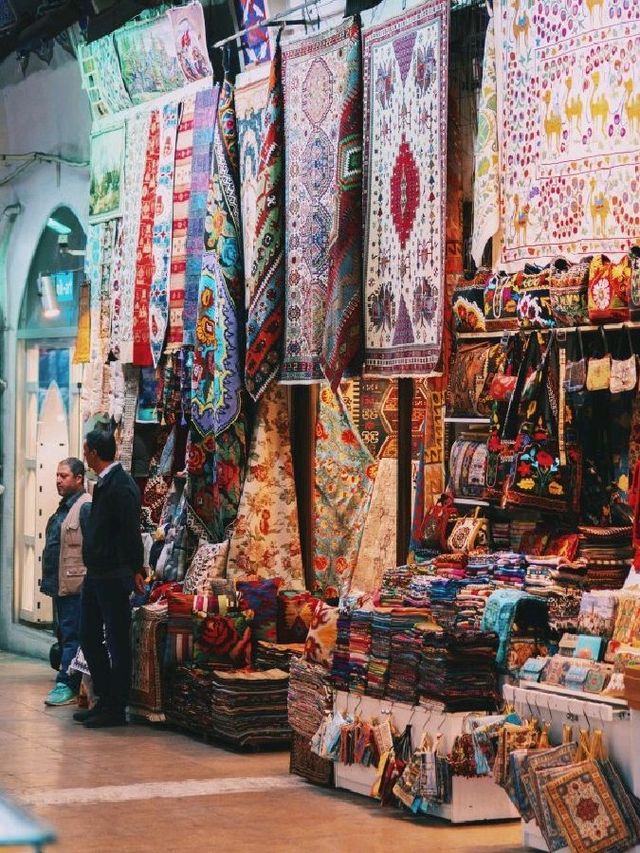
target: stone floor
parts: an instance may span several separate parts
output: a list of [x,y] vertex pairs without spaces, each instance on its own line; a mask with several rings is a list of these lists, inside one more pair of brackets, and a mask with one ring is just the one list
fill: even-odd
[[356,795],[317,788],[289,775],[287,752],[240,755],[216,748],[173,730],[136,724],[123,729],[90,731],[71,721],[72,707],[46,709],[42,700],[52,685],[53,673],[45,663],[0,652],[0,788],[55,828],[60,841],[49,850],[70,853],[197,851],[294,851],[298,853],[387,853],[391,850],[412,851],[467,851],[475,853],[508,853],[519,850],[520,828],[517,822],[455,826],[436,820],[414,820]]

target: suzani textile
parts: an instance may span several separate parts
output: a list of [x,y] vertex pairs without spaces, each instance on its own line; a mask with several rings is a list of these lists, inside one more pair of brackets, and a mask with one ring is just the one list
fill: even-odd
[[278,42],[271,68],[268,85],[268,100],[264,122],[264,134],[260,150],[257,179],[256,214],[252,245],[252,267],[247,283],[248,297],[247,335],[245,369],[245,384],[250,395],[257,401],[281,370],[284,329],[285,277],[284,244],[284,123],[282,88],[280,79],[281,51]]
[[[322,359],[327,308],[327,280],[330,267],[330,250],[332,233],[337,221],[336,198],[339,155],[344,154],[339,134],[347,113],[353,108],[354,66],[359,40],[359,28],[351,18],[338,28],[287,47],[282,53],[282,74],[287,155],[285,190],[287,217],[286,242],[286,298],[284,362],[281,374],[282,381],[294,383],[314,382],[323,378]],[[347,187],[349,182],[348,170],[354,167],[354,162],[339,156]],[[333,364],[333,340],[328,341],[332,351]]]
[[372,376],[427,376],[439,373],[443,330],[445,240],[447,85],[449,2],[435,0],[398,17],[363,30],[364,104],[365,282],[365,374]]
[[290,439],[286,389],[274,384],[260,401],[248,460],[247,473],[237,518],[231,540],[227,572],[228,576],[254,574],[264,577],[282,577],[286,589],[304,587],[297,504]]
[[173,191],[178,108],[176,104],[166,104],[163,109],[160,124],[160,146],[153,231],[153,272],[151,284],[149,307],[149,335],[153,366],[157,367],[163,349],[168,319],[168,289],[170,273],[172,220],[173,210]]
[[340,396],[335,396],[328,386],[324,385],[320,391],[319,411],[316,430],[315,485],[314,575],[316,587],[327,593],[343,594],[349,591],[372,494],[377,467],[373,458],[363,443],[349,416]]
[[562,254],[573,257],[599,253],[620,255],[636,240],[640,226],[637,198],[640,181],[640,20],[636,3],[613,0],[544,0],[534,6],[521,0],[499,0],[494,6],[497,54],[498,120],[501,172],[501,222],[504,234],[501,260],[507,269],[520,269],[527,259],[546,260]]

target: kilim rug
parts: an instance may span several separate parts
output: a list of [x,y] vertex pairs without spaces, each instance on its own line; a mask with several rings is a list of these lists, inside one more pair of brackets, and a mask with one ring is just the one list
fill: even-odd
[[285,192],[287,216],[286,231],[286,297],[284,362],[281,374],[282,382],[306,383],[320,380],[324,376],[321,361],[323,350],[327,301],[327,280],[330,264],[330,240],[337,216],[336,191],[341,123],[346,111],[353,109],[350,61],[354,62],[360,27],[351,18],[337,28],[287,47],[282,53],[282,75],[284,102],[286,154]]
[[160,151],[160,114],[158,110],[151,111],[140,202],[140,218],[134,283],[133,322],[133,345],[132,362],[140,366],[152,365],[150,339],[149,304],[154,265],[153,248],[153,235]]
[[398,408],[397,383],[391,380],[377,379],[356,379],[343,381],[340,385],[340,390],[345,406],[365,445],[374,458],[397,458],[397,424]]
[[637,205],[640,159],[640,20],[635,2],[574,2],[570,0],[543,0],[534,7],[513,0],[499,0],[494,6],[498,101],[498,131],[501,171],[501,220],[503,239],[501,260],[506,268],[520,268],[526,260],[544,261],[559,255],[579,256],[596,253],[621,254],[637,239],[640,217]]
[[259,402],[247,467],[247,473],[237,518],[231,539],[227,570],[229,577],[255,573],[261,577],[282,577],[285,589],[304,588],[304,576],[301,555],[297,500],[294,480],[289,425],[287,393],[283,386],[273,384]]
[[190,166],[191,166],[190,187],[188,198],[188,221],[186,237],[186,254],[184,303],[182,319],[184,344],[191,345],[195,344],[195,333],[198,305],[198,295],[204,250],[205,228],[205,219],[207,215],[207,200],[211,168],[213,135],[219,91],[217,87],[197,93],[193,116],[193,133]]
[[450,4],[444,0],[434,0],[398,17],[363,30],[364,108],[365,278],[365,374],[373,376],[425,376],[437,374],[442,344],[444,296],[448,26]]
[[171,230],[173,218],[173,196],[178,108],[177,104],[168,104],[163,107],[160,122],[160,148],[154,217],[152,255],[153,264],[149,303],[149,338],[153,365],[157,366],[163,349],[168,319],[168,289],[170,273],[171,247]]
[[[169,324],[167,334],[166,352],[176,352],[183,344],[183,317],[186,281],[187,237],[192,176],[193,134],[195,103],[195,96],[189,96],[182,102],[176,142],[173,206],[171,269],[169,288]],[[206,186],[208,182],[209,167],[206,173]]]
[[320,390],[319,408],[316,431],[314,506],[314,572],[316,586],[327,594],[341,595],[349,591],[353,572],[355,568],[364,525],[371,499],[377,468],[376,463],[359,436],[339,395],[335,396],[328,386],[323,385]]
[[123,200],[123,213],[122,222],[123,238],[121,256],[120,283],[120,358],[123,363],[133,363],[133,328],[136,263],[141,214],[140,200],[142,195],[150,121],[150,113],[135,113],[126,121],[125,172],[125,186]]
[[155,722],[164,721],[162,689],[162,662],[164,658],[168,616],[166,603],[145,605],[133,611],[131,623],[132,672],[128,710],[130,714]]
[[257,401],[280,372],[283,351],[285,287],[285,269],[284,252],[285,230],[284,160],[285,156],[283,100],[281,80],[281,50],[278,38],[268,80],[268,100],[265,112],[263,138],[259,153],[255,210],[254,232],[250,237],[252,265],[246,280],[248,303],[245,373],[245,384],[249,394]]

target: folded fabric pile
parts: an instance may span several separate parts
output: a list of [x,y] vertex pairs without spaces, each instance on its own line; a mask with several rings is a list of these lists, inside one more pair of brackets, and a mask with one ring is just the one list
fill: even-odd
[[491,553],[473,553],[468,556],[466,564],[466,578],[482,578],[487,579],[492,577],[495,571],[496,555]]
[[132,668],[131,685],[128,708],[131,715],[141,717],[153,722],[160,722],[164,720],[162,690],[162,666],[164,658],[168,616],[166,602],[142,606],[133,611],[131,625]]
[[392,643],[395,637],[403,632],[411,630],[416,623],[421,622],[428,618],[428,612],[421,608],[408,607],[385,610],[377,609],[373,611],[371,626],[371,639],[370,652],[367,671],[366,695],[381,698],[388,694],[387,689],[392,653]]
[[448,711],[492,710],[496,708],[498,699],[496,657],[499,643],[496,633],[468,631],[452,633],[445,631],[427,631],[422,634],[418,681],[418,691],[421,698],[443,702]]
[[364,694],[366,689],[368,664],[371,650],[371,632],[373,611],[369,610],[358,609],[353,611],[351,621],[349,636],[349,692]]
[[280,669],[289,672],[291,659],[295,656],[300,657],[304,651],[304,644],[281,644],[268,642],[260,639],[256,644],[254,663],[257,670]]
[[414,629],[393,634],[391,641],[389,672],[389,681],[387,691],[388,698],[414,705],[417,699],[418,668],[421,656],[422,642],[422,632],[412,630]]
[[167,720],[191,732],[202,735],[213,735],[213,730],[211,695],[213,674],[209,671],[205,671],[183,666],[179,666],[172,670],[166,684],[164,709]]
[[291,735],[287,712],[288,673],[277,668],[264,671],[213,672],[211,682],[212,722],[214,736],[239,748],[269,746],[288,743]]
[[509,547],[512,552],[520,552],[523,548],[523,539],[525,546],[535,533],[537,525],[537,521],[533,520],[517,519],[512,519],[510,523],[509,535],[510,543]]
[[495,559],[494,579],[496,583],[512,586],[520,588],[524,586],[527,573],[527,560],[524,555],[512,551],[510,552],[500,552],[494,555]]
[[316,733],[327,711],[332,709],[332,693],[327,670],[320,665],[309,662],[301,658],[292,658],[289,678],[288,701],[288,721],[292,729],[309,739]]
[[388,569],[384,572],[379,594],[379,604],[382,606],[402,606],[409,586],[414,575],[418,573],[418,568],[404,565]]
[[458,580],[435,578],[431,586],[431,610],[433,619],[437,624],[446,629],[452,630],[454,627],[457,613],[456,602],[458,592],[462,585],[461,581]]
[[482,618],[486,605],[487,600],[495,588],[491,582],[474,582],[466,584],[459,591],[455,601],[456,612],[454,623],[455,630],[480,630]]
[[492,523],[491,530],[494,548],[497,550],[509,550],[511,546],[510,527],[510,521],[494,521]]
[[584,586],[589,589],[619,589],[623,586],[630,569],[634,554],[631,542],[631,527],[605,528],[581,527],[578,557],[586,562],[587,568]]
[[341,607],[337,621],[337,638],[332,660],[331,676],[334,684],[337,689],[344,690],[349,690],[349,639],[352,611]]
[[431,604],[431,586],[434,579],[434,575],[422,574],[416,574],[411,580],[404,601],[405,606],[429,609]]
[[462,552],[456,552],[454,553],[444,553],[435,557],[432,563],[437,575],[441,577],[455,579],[464,579],[467,574],[466,568],[467,564],[467,555]]

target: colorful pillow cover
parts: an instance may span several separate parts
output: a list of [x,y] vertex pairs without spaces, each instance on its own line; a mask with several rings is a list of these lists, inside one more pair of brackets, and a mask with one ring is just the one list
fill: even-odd
[[332,607],[321,601],[315,609],[305,644],[305,659],[310,662],[317,663],[329,668],[331,665],[337,638],[337,626],[339,611],[338,607]]
[[277,635],[279,643],[290,644],[305,643],[315,610],[320,601],[307,591],[302,592],[294,590],[284,590],[279,592],[277,600]]
[[252,580],[245,579],[236,581],[236,588],[238,595],[238,605],[241,612],[252,611],[252,626],[253,634],[256,640],[266,640],[270,642],[277,642],[277,600],[279,588],[282,584],[282,578],[269,578]]
[[252,666],[252,634],[250,622],[245,614],[229,611],[225,616],[201,613],[194,614],[192,623],[193,637],[193,662],[195,667],[222,669],[239,669]]
[[192,593],[207,594],[210,590],[209,579],[225,577],[227,560],[229,551],[229,540],[219,543],[211,543],[201,540],[184,579],[183,589],[185,593]]

